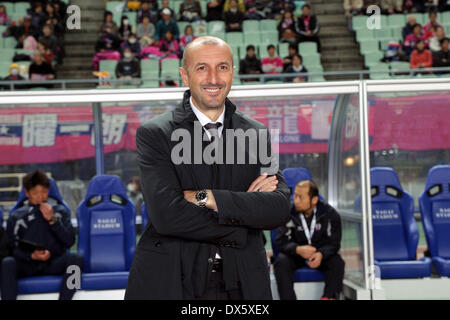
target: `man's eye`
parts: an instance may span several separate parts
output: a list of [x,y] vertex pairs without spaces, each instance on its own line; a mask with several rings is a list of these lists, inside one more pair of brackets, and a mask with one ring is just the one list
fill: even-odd
[[220,70],[223,71],[227,71],[228,70],[228,66],[224,65],[222,65],[221,67],[220,65]]
[[204,66],[200,66],[200,68],[199,66],[197,70],[202,71],[203,71],[207,68]]

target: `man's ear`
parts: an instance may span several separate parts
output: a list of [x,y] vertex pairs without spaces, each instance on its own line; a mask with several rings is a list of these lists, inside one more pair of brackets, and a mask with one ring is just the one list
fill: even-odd
[[27,198],[29,199],[29,193],[28,192],[24,187],[24,191]]
[[189,87],[188,73],[187,72],[183,67],[179,67],[179,71],[184,85],[185,87]]
[[320,197],[316,196],[312,198],[312,203],[315,207],[316,206],[319,200],[319,198]]

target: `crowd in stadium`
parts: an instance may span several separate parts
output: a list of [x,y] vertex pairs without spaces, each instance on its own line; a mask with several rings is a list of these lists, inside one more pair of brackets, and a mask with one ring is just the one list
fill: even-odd
[[[64,43],[65,23],[67,5],[62,0],[35,0],[28,2],[19,2],[11,1],[0,4],[0,24],[3,28],[1,34],[3,42],[2,54],[3,52],[6,64],[10,58],[13,62],[9,67],[8,76],[3,80],[13,80],[17,81],[26,79],[40,81],[55,79],[55,66],[63,64],[63,59],[65,55]],[[30,86],[19,86],[19,88],[32,87]]]

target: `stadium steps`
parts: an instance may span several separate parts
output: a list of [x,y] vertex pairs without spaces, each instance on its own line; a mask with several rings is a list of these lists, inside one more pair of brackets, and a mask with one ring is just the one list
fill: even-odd
[[[66,32],[65,40],[66,56],[64,60],[64,65],[60,67],[57,73],[58,79],[94,79],[92,65],[92,58],[95,53],[95,44],[98,38],[98,29],[103,20],[103,14],[105,9],[105,5],[104,1],[81,0],[71,0],[71,4],[75,4],[79,6],[81,10],[81,30],[70,30]],[[66,88],[96,88],[96,83],[88,84],[68,84]]]
[[[310,2],[313,12],[317,16],[320,26],[319,36],[322,44],[321,60],[324,71],[345,71],[364,70],[364,59],[359,53],[359,46],[355,43],[353,33],[347,29],[348,24],[343,10],[342,0],[310,0]],[[352,80],[359,79],[359,75],[342,75],[338,76],[325,76],[326,80],[332,81],[341,80]]]

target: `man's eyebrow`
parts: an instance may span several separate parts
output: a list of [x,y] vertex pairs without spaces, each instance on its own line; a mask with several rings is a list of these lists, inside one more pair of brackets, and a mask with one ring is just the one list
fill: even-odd
[[[195,64],[195,67],[203,65],[208,65],[208,63],[204,62],[199,62]],[[230,65],[230,62],[226,61],[223,61],[218,63],[216,64],[219,65],[225,64]]]

